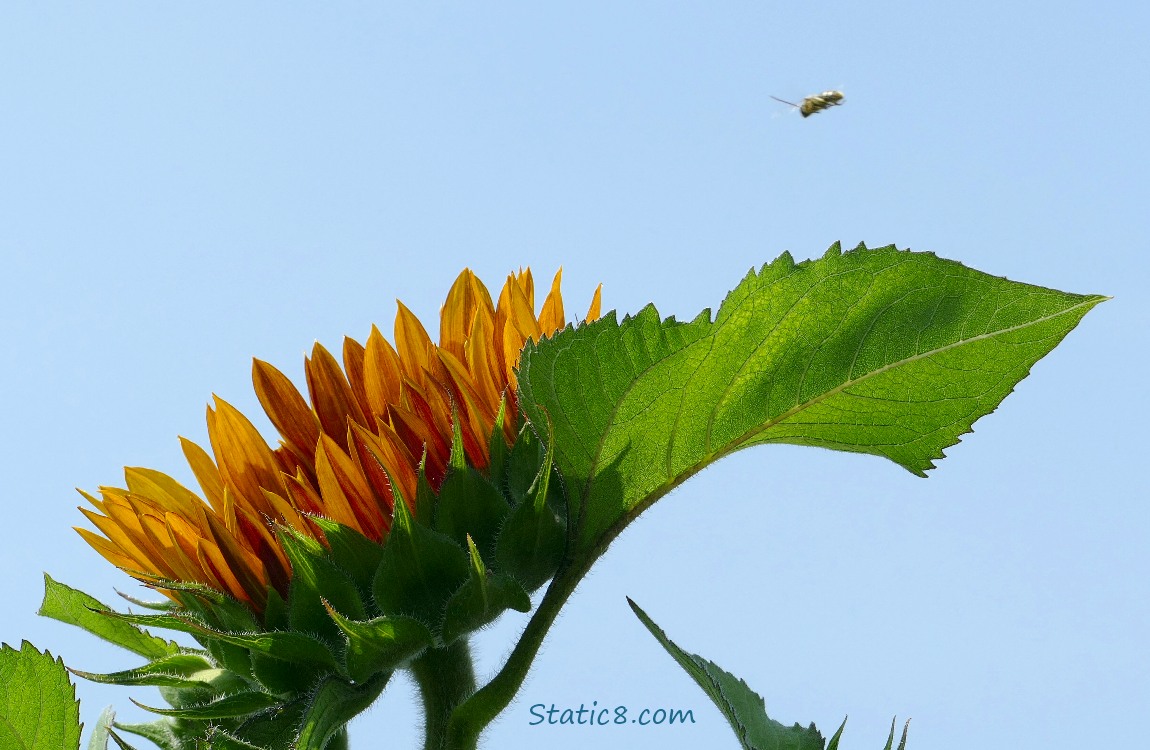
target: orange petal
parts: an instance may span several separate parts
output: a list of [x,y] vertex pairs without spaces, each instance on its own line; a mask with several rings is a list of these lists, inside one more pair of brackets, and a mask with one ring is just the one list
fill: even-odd
[[262,513],[269,511],[264,500],[261,487],[277,488],[279,480],[279,465],[271,449],[248,419],[234,407],[217,396],[215,400],[216,408],[214,412],[210,408],[208,421],[209,437],[226,487],[234,490],[236,494],[235,501],[244,507]]
[[345,336],[344,340],[343,353],[344,370],[348,379],[351,390],[361,413],[365,418],[363,424],[368,422],[367,416],[371,411],[370,404],[367,394],[364,370],[366,355],[365,348],[355,340]]
[[395,323],[395,344],[404,374],[409,378],[418,382],[422,381],[424,371],[428,368],[430,352],[433,344],[425,329],[416,316],[401,302],[397,301],[398,311]]
[[223,508],[223,484],[218,468],[213,460],[206,451],[197,444],[180,436],[181,445],[187,461],[209,504],[218,512]]
[[601,315],[601,299],[602,283],[596,289],[585,319],[586,322],[594,321],[599,319]]
[[308,387],[314,409],[318,415],[323,431],[341,444],[346,438],[347,422],[349,418],[361,424],[365,424],[365,418],[338,363],[332,355],[317,342],[313,347],[312,357],[305,360]]
[[539,328],[542,334],[549,336],[556,331],[562,329],[565,324],[564,311],[560,287],[562,272],[560,267],[555,276],[550,291],[544,302],[538,321]]
[[364,365],[364,386],[372,417],[386,416],[388,405],[399,402],[401,389],[402,371],[398,355],[374,325],[367,341]]
[[329,518],[363,533],[367,534],[352,506],[353,501],[346,495],[340,482],[343,466],[335,456],[342,455],[342,450],[331,450],[332,446],[338,449],[339,445],[325,435],[321,439],[316,451],[316,464],[317,482],[325,515]]
[[272,365],[257,359],[253,363],[253,381],[257,397],[272,423],[290,446],[303,456],[310,456],[318,439],[320,428],[319,421],[301,394],[284,374]]
[[133,494],[153,499],[166,510],[174,511],[188,518],[199,519],[209,507],[196,495],[174,479],[167,475],[155,470],[139,467],[126,467],[124,471],[128,488]]

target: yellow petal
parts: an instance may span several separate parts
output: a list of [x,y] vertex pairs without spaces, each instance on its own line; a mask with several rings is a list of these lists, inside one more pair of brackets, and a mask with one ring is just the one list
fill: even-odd
[[564,327],[565,321],[563,305],[560,287],[562,272],[560,267],[555,276],[550,291],[544,302],[538,321],[539,328],[542,335],[549,336]]

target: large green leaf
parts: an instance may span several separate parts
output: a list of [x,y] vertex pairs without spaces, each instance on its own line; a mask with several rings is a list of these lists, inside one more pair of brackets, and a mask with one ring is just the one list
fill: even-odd
[[568,487],[575,555],[593,555],[643,509],[710,463],[740,448],[763,443],[791,443],[884,456],[922,477],[978,418],[994,410],[1035,362],[1051,350],[1103,296],[1070,294],[990,276],[928,253],[860,247],[844,254],[836,243],[821,259],[796,264],[788,253],[749,275],[727,296],[713,322],[707,309],[689,323],[662,318],[652,305],[620,322],[612,315],[525,347],[520,364],[520,401],[534,425],[553,423],[556,461]]
[[50,653],[39,651],[25,640],[18,651],[5,644],[0,645],[0,748],[7,750],[78,750],[80,744],[81,726],[79,719],[79,703],[75,697],[75,691],[61,660],[53,658]]

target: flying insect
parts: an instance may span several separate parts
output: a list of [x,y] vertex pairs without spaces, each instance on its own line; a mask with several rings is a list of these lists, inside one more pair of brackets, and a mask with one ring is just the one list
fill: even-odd
[[844,96],[842,92],[830,90],[804,98],[801,103],[797,104],[771,96],[772,99],[799,109],[800,113],[804,118],[833,106],[837,106],[843,104]]

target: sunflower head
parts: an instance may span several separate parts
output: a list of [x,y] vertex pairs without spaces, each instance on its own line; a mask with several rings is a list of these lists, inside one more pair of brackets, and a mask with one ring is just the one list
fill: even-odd
[[[97,530],[76,529],[109,562],[187,605],[197,591],[213,590],[232,597],[260,616],[292,599],[300,549],[330,556],[332,528],[342,528],[382,545],[401,522],[406,540],[427,532],[448,541],[463,553],[489,557],[486,567],[538,586],[540,565],[524,563],[513,539],[499,539],[499,530],[538,523],[546,516],[562,523],[562,506],[547,487],[551,469],[538,439],[523,427],[516,397],[516,368],[523,343],[546,336],[566,326],[558,272],[537,314],[534,284],[530,269],[509,276],[496,301],[470,269],[461,272],[442,307],[438,345],[408,308],[399,302],[392,345],[374,326],[364,344],[345,338],[341,361],[317,342],[305,363],[306,395],[272,364],[256,360],[252,369],[256,395],[281,439],[271,447],[241,412],[218,396],[207,409],[208,449],[181,437],[184,453],[199,486],[199,495],[162,472],[141,468],[125,469],[125,487],[101,487],[98,496],[83,493],[93,507],[81,509]],[[380,586],[361,575],[347,577],[360,588],[362,614],[372,616]],[[600,289],[595,290],[586,320],[599,317]],[[527,513],[529,489],[538,507]]]

